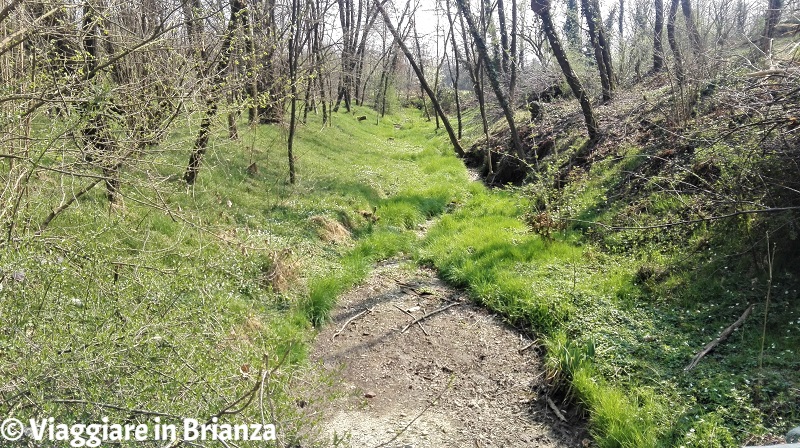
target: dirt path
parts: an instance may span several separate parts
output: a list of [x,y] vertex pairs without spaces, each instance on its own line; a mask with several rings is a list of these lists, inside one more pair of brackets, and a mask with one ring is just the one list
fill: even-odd
[[[564,412],[570,423],[561,422],[548,406],[543,393],[543,368],[535,350],[519,351],[531,342],[485,310],[470,303],[466,295],[447,286],[430,271],[394,261],[380,265],[366,282],[340,299],[332,315],[333,320],[319,335],[312,350],[312,358],[322,363],[326,370],[338,372],[343,397],[330,404],[324,421],[329,441],[345,438],[338,446],[365,447],[574,447],[583,445],[586,434],[579,419],[570,412]],[[454,302],[459,303],[401,332],[413,319]],[[365,310],[371,310],[350,322],[341,333],[336,334],[348,320]]]

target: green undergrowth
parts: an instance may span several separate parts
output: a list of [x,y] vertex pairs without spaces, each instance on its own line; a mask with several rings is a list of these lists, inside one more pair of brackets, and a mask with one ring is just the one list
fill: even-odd
[[[316,326],[326,321],[337,296],[366,277],[374,262],[413,250],[419,225],[464,201],[469,183],[463,165],[416,111],[403,111],[379,120],[367,109],[356,110],[369,119],[359,122],[354,114],[334,113],[332,126],[323,126],[319,117],[310,113],[308,123],[299,126],[295,144],[299,182],[290,186],[285,151],[286,129],[271,125],[252,127],[239,123],[239,141],[228,140],[223,117],[218,120],[195,185],[188,189],[180,179],[198,128],[199,114],[182,117],[167,140],[122,170],[122,205],[109,208],[101,183],[55,219],[42,235],[21,234],[0,260],[0,354],[1,414],[20,418],[53,417],[56,422],[98,422],[106,415],[113,422],[152,422],[153,412],[174,424],[185,416],[204,421],[244,397],[235,408],[249,402],[240,412],[219,417],[221,423],[274,422],[284,444],[311,443],[315,403],[324,402],[328,389],[314,390],[303,377],[307,345]],[[86,184],[86,180],[46,172],[29,185],[28,222],[39,223],[51,208]],[[44,136],[64,124],[42,120],[38,131]],[[269,382],[256,396],[251,393],[263,377]]]

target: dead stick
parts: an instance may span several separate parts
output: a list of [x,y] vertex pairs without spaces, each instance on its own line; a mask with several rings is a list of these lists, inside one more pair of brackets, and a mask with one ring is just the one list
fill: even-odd
[[453,306],[460,304],[462,302],[453,302],[449,304],[428,313],[408,324],[400,333],[405,333],[411,326],[427,318],[443,311]]
[[562,413],[555,404],[549,397],[546,397],[546,400],[549,406],[561,421],[566,423],[568,421],[567,420]]
[[754,304],[751,304],[744,312],[739,319],[721,333],[718,338],[712,341],[705,346],[703,350],[698,353],[684,370],[684,371],[688,371],[694,368],[698,364],[700,360],[710,352],[718,345],[727,339],[735,330],[741,326],[752,311]]
[[331,339],[333,340],[335,337],[342,333],[347,326],[353,321],[358,318],[367,313],[371,313],[373,309],[365,309],[352,317],[346,321],[343,325],[338,331],[334,333]]
[[[413,314],[406,310],[403,310],[402,308],[395,304],[393,304],[397,309],[413,318],[414,318]],[[430,336],[430,335],[422,325],[420,321],[416,323],[426,336]]]
[[521,354],[533,346],[539,341],[537,340],[535,340],[523,347],[518,350],[519,354]]

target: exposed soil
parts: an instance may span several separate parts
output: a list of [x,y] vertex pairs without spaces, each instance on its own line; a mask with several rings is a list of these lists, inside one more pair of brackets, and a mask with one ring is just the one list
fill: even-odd
[[[340,299],[332,315],[333,320],[318,336],[312,350],[312,359],[319,361],[325,369],[338,375],[342,394],[327,407],[324,423],[328,441],[343,440],[338,446],[365,447],[572,447],[588,445],[585,427],[576,410],[561,409],[568,422],[561,421],[547,403],[543,366],[535,348],[527,338],[484,309],[471,303],[465,294],[446,285],[432,271],[396,261],[379,265],[369,279]],[[449,308],[403,330],[412,320],[451,303],[458,303]],[[370,310],[351,321],[340,331],[347,321],[365,310]],[[553,398],[555,404],[561,406],[561,401]]]

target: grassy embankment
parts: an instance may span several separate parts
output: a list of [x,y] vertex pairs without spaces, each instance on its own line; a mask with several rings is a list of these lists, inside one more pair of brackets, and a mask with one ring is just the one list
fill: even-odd
[[[2,255],[0,382],[3,386],[0,413],[20,418],[53,417],[57,423],[98,422],[105,415],[113,422],[152,422],[154,412],[163,414],[162,420],[180,424],[179,416],[204,420],[219,413],[241,397],[254,398],[239,414],[220,416],[221,423],[274,422],[284,442],[308,436],[312,418],[296,403],[326,399],[299,378],[313,325],[324,321],[337,295],[364,278],[374,261],[413,249],[417,225],[464,199],[470,187],[463,167],[414,111],[386,118],[376,125],[374,112],[359,109],[369,120],[360,122],[350,114],[335,114],[333,127],[324,128],[313,113],[296,137],[299,184],[288,186],[284,129],[274,126],[240,127],[241,141],[228,141],[221,118],[195,187],[189,191],[179,179],[200,119],[184,118],[164,144],[143,154],[135,167],[125,167],[122,189],[125,206],[109,209],[101,183],[54,220],[42,236],[26,236]],[[44,170],[30,183],[26,210],[35,224],[53,208],[88,182]],[[61,135],[70,124],[41,120],[38,129],[43,141]],[[56,150],[61,139],[43,151],[42,164],[68,162],[69,153]],[[253,394],[266,371],[264,393]],[[259,169],[247,172],[252,161]]]
[[[728,447],[777,440],[800,421],[798,364],[800,311],[791,267],[794,243],[781,217],[740,216],[733,219],[662,228],[645,227],[697,217],[697,210],[713,215],[706,189],[718,191],[717,199],[736,194],[738,184],[780,162],[763,156],[752,157],[759,147],[756,137],[731,145],[702,143],[717,140],[714,126],[726,125],[714,116],[699,118],[685,129],[686,137],[676,140],[673,133],[646,136],[640,146],[629,142],[618,147],[612,138],[596,150],[603,154],[591,164],[572,170],[563,188],[555,187],[565,165],[586,141],[576,126],[556,136],[556,149],[540,162],[539,179],[525,188],[506,191],[479,191],[454,213],[443,217],[424,239],[418,258],[435,265],[448,281],[470,290],[474,298],[518,325],[532,329],[544,344],[552,383],[585,408],[596,443],[603,447]],[[737,332],[690,371],[683,371],[695,354],[743,314],[749,303],[754,304],[753,314]],[[778,256],[773,269],[771,301],[765,318],[769,266],[760,257],[766,227],[788,239],[778,243]],[[588,223],[594,221],[637,228],[613,230]],[[667,127],[662,115],[654,125]],[[698,146],[690,152],[684,149],[690,144]]]

